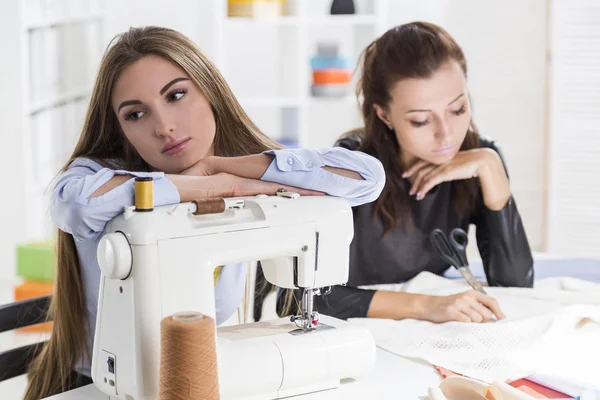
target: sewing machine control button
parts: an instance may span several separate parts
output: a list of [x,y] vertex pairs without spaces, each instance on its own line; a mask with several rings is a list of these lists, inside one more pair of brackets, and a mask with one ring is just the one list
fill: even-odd
[[300,197],[300,194],[295,192],[291,192],[285,191],[283,192],[279,191],[275,194],[280,197],[284,197],[294,199],[296,199]]
[[109,373],[114,374],[115,365],[115,361],[114,358],[110,357],[109,357],[107,362],[108,370]]
[[264,194],[258,194],[260,195],[256,195],[255,198],[256,199],[264,199],[269,197],[268,195]]
[[130,274],[132,266],[132,258],[131,249],[128,241],[124,234],[119,232],[105,234],[98,244],[97,253],[98,262],[103,275],[109,279],[126,279]]

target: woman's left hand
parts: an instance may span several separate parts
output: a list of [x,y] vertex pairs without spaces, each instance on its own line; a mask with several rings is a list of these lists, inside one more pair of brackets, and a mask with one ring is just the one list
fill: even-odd
[[211,156],[206,158],[202,159],[192,166],[184,170],[180,173],[181,175],[202,176],[209,176],[214,175],[220,172],[215,168],[213,160],[215,158]]
[[[445,182],[475,178],[480,176],[482,170],[488,167],[490,162],[493,162],[488,149],[479,148],[458,152],[452,160],[444,164],[436,165],[423,160],[419,161],[403,173],[403,178],[411,178],[412,186],[409,195],[416,195],[416,200],[421,200],[432,188],[441,183]],[[501,162],[496,154],[497,162]]]

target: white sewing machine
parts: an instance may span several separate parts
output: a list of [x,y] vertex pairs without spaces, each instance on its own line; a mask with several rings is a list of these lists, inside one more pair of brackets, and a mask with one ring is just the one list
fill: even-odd
[[95,386],[113,399],[128,400],[158,399],[161,319],[178,312],[195,311],[215,318],[214,269],[220,265],[261,260],[265,279],[280,287],[302,289],[301,313],[296,316],[217,329],[217,344],[219,384],[221,398],[273,399],[338,387],[341,379],[360,376],[374,368],[376,349],[374,341],[367,330],[337,319],[318,315],[313,309],[313,296],[333,285],[345,283],[348,279],[349,245],[353,236],[352,212],[346,200],[326,196],[304,197],[288,192],[273,196],[259,196],[221,200],[221,205],[210,210],[196,202],[156,208],[150,212],[140,212],[131,207],[111,222],[97,250],[102,271],[91,373]]

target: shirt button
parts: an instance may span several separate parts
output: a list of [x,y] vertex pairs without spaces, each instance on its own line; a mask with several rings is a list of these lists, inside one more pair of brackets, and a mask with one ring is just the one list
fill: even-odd
[[291,165],[294,163],[294,159],[291,157],[290,156],[287,160],[287,162],[290,166]]
[[313,162],[308,162],[307,165],[308,168],[313,168],[314,164]]

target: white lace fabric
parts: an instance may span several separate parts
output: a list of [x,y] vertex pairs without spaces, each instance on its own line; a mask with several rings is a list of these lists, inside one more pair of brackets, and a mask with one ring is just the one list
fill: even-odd
[[[379,347],[397,355],[420,359],[463,375],[490,383],[494,381],[508,381],[539,373],[552,374],[592,383],[600,383],[600,370],[597,366],[600,359],[600,285],[569,278],[552,278],[538,282],[535,289],[507,288],[486,288],[486,292],[498,300],[508,319],[480,324],[452,322],[442,324],[413,320],[402,320],[352,319],[351,322],[367,327],[373,335]],[[404,285],[387,286],[379,289],[438,295],[446,295],[460,292],[470,289],[464,281],[448,280],[429,273],[423,273]]]

